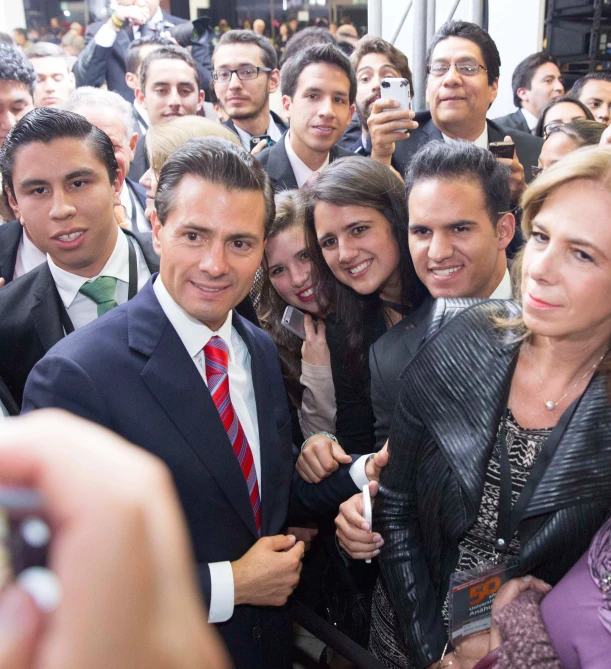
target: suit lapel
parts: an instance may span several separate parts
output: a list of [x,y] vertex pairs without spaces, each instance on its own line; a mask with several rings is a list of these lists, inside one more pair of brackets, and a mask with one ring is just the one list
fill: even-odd
[[37,271],[38,275],[32,290],[33,301],[31,311],[31,318],[41,343],[46,352],[65,336],[61,320],[60,297],[47,263],[45,262],[33,271]]
[[0,237],[0,277],[4,278],[6,282],[12,281],[15,270],[16,261],[23,228],[18,221],[11,221],[3,225],[2,235]]
[[285,148],[285,141],[288,135],[285,133],[281,139],[271,148],[267,168],[268,174],[273,182],[278,186],[285,189],[297,189],[298,185]]
[[407,360],[411,361],[416,354],[426,333],[433,302],[432,298],[426,298],[420,306],[404,319],[405,326],[404,330],[405,334],[402,338],[403,345],[407,350],[408,356]]
[[246,483],[239,464],[208,389],[176,332],[161,309],[153,290],[153,286],[151,282],[128,304],[129,340],[130,347],[150,357],[141,374],[142,379],[173,423],[213,477],[234,509],[254,536],[258,536]]

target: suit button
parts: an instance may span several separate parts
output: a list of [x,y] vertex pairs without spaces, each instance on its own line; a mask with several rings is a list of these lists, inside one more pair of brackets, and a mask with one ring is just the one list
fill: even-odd
[[260,626],[254,626],[252,630],[252,634],[253,638],[257,639],[261,638],[262,634],[262,630]]

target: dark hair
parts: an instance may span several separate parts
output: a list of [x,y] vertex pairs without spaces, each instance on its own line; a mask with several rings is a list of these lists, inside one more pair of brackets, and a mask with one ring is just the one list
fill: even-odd
[[324,63],[336,66],[343,70],[349,81],[349,103],[353,104],[356,97],[357,82],[354,70],[347,56],[335,46],[330,44],[312,46],[288,59],[283,66],[281,73],[281,93],[293,98],[296,92],[300,75],[307,66],[319,63]]
[[589,73],[575,81],[569,95],[573,96],[571,97],[579,98],[586,83],[593,80],[611,82],[611,71],[597,71]]
[[486,30],[473,23],[462,21],[448,21],[442,25],[433,37],[429,46],[426,59],[427,71],[430,67],[433,52],[437,45],[442,41],[451,37],[457,37],[469,40],[476,44],[480,48],[484,62],[483,64],[487,69],[488,81],[489,85],[499,78],[501,62],[500,56],[496,45]]
[[149,36],[140,38],[133,41],[129,44],[125,57],[126,71],[127,73],[136,74],[141,62],[140,51],[142,47],[150,45],[165,46],[171,46],[175,44],[172,41],[159,35],[155,34]]
[[274,69],[278,68],[276,51],[268,38],[257,33],[251,30],[232,30],[223,34],[217,43],[212,58],[212,65],[214,69],[214,58],[219,49],[230,44],[254,44],[260,48],[261,52],[261,58],[264,66]]
[[407,57],[393,45],[382,38],[371,35],[366,35],[358,41],[350,59],[356,73],[359,63],[363,57],[372,53],[382,54],[387,56],[388,62],[405,78],[409,81],[411,91],[413,96],[413,88],[412,75]]
[[584,119],[576,119],[568,123],[556,127],[550,134],[562,133],[566,135],[576,143],[579,148],[591,145],[598,145],[606,126],[594,120]]
[[228,141],[217,137],[202,137],[189,140],[173,151],[165,162],[160,172],[155,204],[157,215],[162,225],[166,222],[168,216],[175,207],[175,194],[180,181],[187,175],[192,175],[214,184],[222,185],[228,190],[246,190],[259,192],[264,196],[265,206],[264,234],[266,238],[275,215],[273,191],[270,180],[260,162],[243,149]]
[[27,33],[25,29],[23,28],[16,28],[15,27],[14,32],[19,34],[24,37],[27,37]]
[[545,126],[545,119],[548,112],[557,104],[567,102],[573,104],[582,110],[586,116],[586,119],[594,121],[594,117],[590,109],[585,106],[582,102],[570,95],[564,95],[549,102],[540,113],[537,125],[535,131],[535,135],[538,137],[543,137],[543,130]]
[[285,62],[296,54],[301,52],[313,45],[324,44],[330,44],[337,45],[337,41],[326,28],[314,27],[308,27],[296,33],[287,41],[285,50],[281,57],[280,66],[283,67]]
[[197,87],[199,90],[201,86],[199,73],[196,62],[191,55],[185,48],[173,45],[168,46],[162,46],[150,52],[144,59],[141,66],[140,81],[140,86],[143,92],[145,90],[146,80],[149,68],[154,61],[161,60],[180,60],[184,62],[193,69]]
[[24,51],[24,55],[28,60],[47,57],[57,57],[62,58],[67,61],[65,52],[56,44],[49,42],[42,42],[42,41],[34,44]]
[[87,142],[95,155],[106,167],[110,182],[114,183],[119,168],[115,157],[113,144],[107,135],[89,122],[81,115],[61,109],[43,107],[32,110],[15,124],[5,139],[0,150],[0,168],[4,184],[8,186],[14,198],[13,172],[15,157],[19,149],[32,143],[39,142],[46,144],[59,139],[72,138]]
[[485,199],[485,204],[491,223],[495,226],[501,214],[510,210],[510,189],[509,184],[510,170],[496,159],[490,151],[476,146],[470,142],[453,142],[431,141],[418,150],[411,161],[405,175],[406,200],[408,200],[412,189],[416,182],[429,179],[442,179],[461,180],[471,182],[478,181]]
[[539,67],[548,63],[552,63],[559,68],[559,63],[555,57],[545,51],[541,51],[534,54],[530,55],[518,64],[513,73],[512,78],[512,87],[514,104],[517,108],[522,106],[522,101],[516,92],[521,88],[531,89],[532,81]]
[[20,53],[12,47],[0,42],[0,80],[8,80],[17,81],[28,87],[29,93],[33,96],[36,82],[36,73],[31,63]]
[[[287,304],[276,291],[269,276],[267,258],[263,256],[263,269],[259,303],[257,307],[257,313],[262,328],[271,336],[277,347],[281,363],[282,375],[288,392],[294,405],[300,407],[304,388],[300,384],[301,368],[301,355],[302,341],[295,335],[281,325],[282,316]],[[275,197],[276,214],[267,238],[271,239],[294,227],[302,227],[305,236],[306,192],[302,190],[290,190],[277,193]]]
[[332,273],[325,260],[316,235],[314,212],[318,201],[341,207],[356,206],[374,209],[382,214],[388,222],[398,248],[401,289],[400,303],[405,314],[420,304],[426,295],[426,290],[416,274],[409,250],[407,210],[403,184],[400,178],[389,168],[369,159],[354,156],[342,158],[333,162],[321,172],[309,191],[306,221],[306,238],[308,251],[313,262],[313,276],[318,302],[337,314],[337,321],[345,338],[348,367],[355,373],[366,360],[366,343],[373,332],[383,306],[378,294],[363,296],[338,280]]

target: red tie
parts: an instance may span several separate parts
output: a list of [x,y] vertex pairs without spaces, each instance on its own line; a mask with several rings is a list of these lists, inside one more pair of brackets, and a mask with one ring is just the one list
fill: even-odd
[[218,336],[213,336],[204,348],[206,375],[209,390],[241,468],[245,479],[258,533],[261,534],[261,507],[257,477],[251,450],[240,422],[231,402],[228,377],[228,348],[223,339]]

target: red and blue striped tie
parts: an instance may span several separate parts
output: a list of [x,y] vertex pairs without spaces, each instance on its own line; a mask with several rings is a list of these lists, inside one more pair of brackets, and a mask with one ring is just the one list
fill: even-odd
[[213,336],[204,348],[206,375],[209,390],[241,468],[245,479],[258,533],[261,534],[261,506],[256,472],[252,452],[245,434],[231,401],[229,389],[228,370],[228,347],[222,338],[218,336]]

